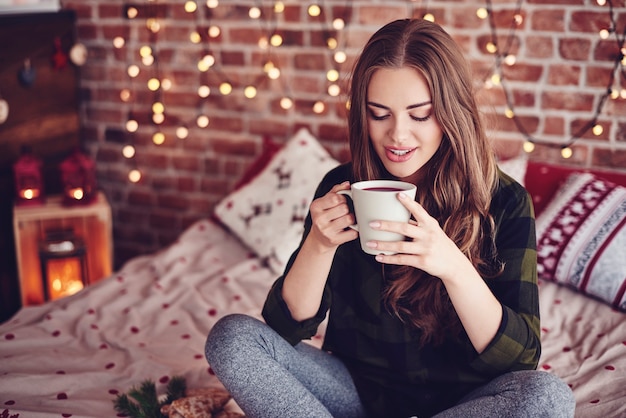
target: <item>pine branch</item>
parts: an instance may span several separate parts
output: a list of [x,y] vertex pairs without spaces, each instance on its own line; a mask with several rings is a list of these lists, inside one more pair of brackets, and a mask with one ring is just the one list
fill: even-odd
[[175,400],[185,397],[186,388],[186,381],[184,377],[174,376],[168,384],[167,389],[167,397],[165,401],[160,406],[169,404]]
[[114,403],[114,407],[117,412],[135,418],[144,418],[145,416],[142,412],[140,407],[136,403],[132,402],[126,394],[121,394],[123,395],[118,395]]

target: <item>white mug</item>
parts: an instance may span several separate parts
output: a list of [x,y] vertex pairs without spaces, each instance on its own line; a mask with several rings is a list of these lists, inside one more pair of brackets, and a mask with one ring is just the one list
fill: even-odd
[[407,182],[388,180],[371,180],[353,183],[350,190],[342,190],[337,193],[348,196],[352,199],[357,224],[349,226],[359,232],[361,247],[363,251],[371,255],[384,254],[394,254],[394,252],[377,250],[366,246],[367,241],[402,241],[405,237],[400,234],[387,231],[375,230],[368,226],[371,221],[389,221],[408,222],[411,215],[398,199],[397,194],[403,192],[412,199],[415,199],[416,191],[416,185]]

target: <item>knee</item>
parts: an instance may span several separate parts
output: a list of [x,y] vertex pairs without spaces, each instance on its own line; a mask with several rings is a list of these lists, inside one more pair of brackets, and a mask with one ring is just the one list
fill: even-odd
[[533,393],[528,398],[531,403],[535,400],[543,405],[537,405],[541,411],[550,411],[550,417],[573,417],[576,403],[572,390],[563,380],[553,374],[541,371],[534,371],[526,389]]
[[228,353],[241,346],[241,339],[249,335],[248,329],[261,322],[256,319],[243,314],[231,314],[221,318],[211,329],[207,337],[205,345],[205,355],[209,363],[220,360],[219,358]]

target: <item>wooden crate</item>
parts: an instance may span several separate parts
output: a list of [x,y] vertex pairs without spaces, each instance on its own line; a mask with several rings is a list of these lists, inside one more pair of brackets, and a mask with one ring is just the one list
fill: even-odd
[[111,209],[103,193],[99,193],[96,201],[90,205],[82,206],[62,206],[62,196],[50,196],[44,205],[32,207],[14,206],[13,214],[16,255],[22,306],[35,305],[45,302],[45,298],[39,254],[39,243],[44,240],[47,231],[63,229],[72,229],[75,235],[85,242],[87,249],[86,261],[87,267],[88,284],[92,284],[111,274],[113,262],[112,233],[112,220]]

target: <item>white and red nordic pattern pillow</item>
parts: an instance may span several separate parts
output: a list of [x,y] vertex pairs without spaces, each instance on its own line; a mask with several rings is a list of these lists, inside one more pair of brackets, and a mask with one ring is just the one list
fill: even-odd
[[266,260],[270,268],[278,274],[282,273],[291,254],[297,248],[303,232],[303,224],[315,191],[320,181],[327,172],[339,164],[306,129],[302,128],[292,137],[255,178],[223,199],[215,208],[215,214],[219,220],[260,257]]
[[611,304],[615,309],[626,310],[626,189],[589,173],[575,173],[570,176],[536,221],[538,264],[538,275],[540,279],[550,280],[573,287],[581,292]]

